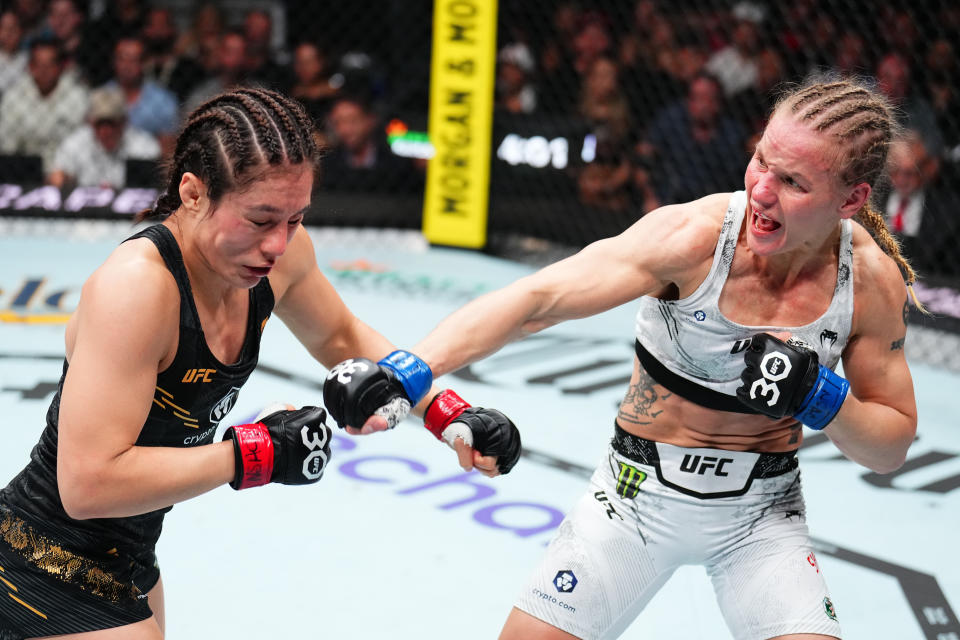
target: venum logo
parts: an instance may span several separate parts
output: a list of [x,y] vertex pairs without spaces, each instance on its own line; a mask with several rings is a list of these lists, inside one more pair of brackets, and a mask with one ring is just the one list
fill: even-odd
[[235,404],[239,394],[240,387],[232,387],[228,393],[219,401],[218,401],[210,411],[209,420],[213,425],[217,425],[229,412]]
[[833,347],[838,339],[838,334],[831,330],[826,329],[821,332],[820,337],[821,345],[826,347],[829,342],[829,347]]

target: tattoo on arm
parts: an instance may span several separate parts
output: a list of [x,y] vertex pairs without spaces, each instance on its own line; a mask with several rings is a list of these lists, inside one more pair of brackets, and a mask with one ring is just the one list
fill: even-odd
[[901,350],[904,346],[905,340],[905,336],[893,342],[892,341],[890,349],[892,351]]
[[[635,424],[650,424],[663,410],[654,411],[654,405],[659,399],[668,397],[673,394],[660,395],[655,388],[656,383],[641,367],[639,377],[636,383],[630,385],[618,413],[618,418],[628,423]],[[644,421],[640,418],[650,418]]]
[[791,434],[787,444],[795,444],[800,442],[800,437],[802,433],[802,425],[798,423],[790,428]]

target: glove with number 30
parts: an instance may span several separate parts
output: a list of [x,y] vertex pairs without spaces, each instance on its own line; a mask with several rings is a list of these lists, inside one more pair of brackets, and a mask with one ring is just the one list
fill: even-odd
[[774,418],[792,417],[813,429],[822,430],[837,414],[849,389],[848,381],[828,368],[819,364],[816,352],[798,343],[782,341],[766,332],[752,336],[750,346],[744,353],[745,367],[741,375],[742,385],[735,392],[742,403],[759,412]]
[[331,430],[326,424],[326,411],[322,408],[307,406],[300,409],[275,411],[251,424],[233,426],[226,430],[222,440],[232,439],[234,445],[236,466],[235,478],[229,485],[237,490],[264,485],[271,482],[291,485],[315,483],[319,480],[330,457]]

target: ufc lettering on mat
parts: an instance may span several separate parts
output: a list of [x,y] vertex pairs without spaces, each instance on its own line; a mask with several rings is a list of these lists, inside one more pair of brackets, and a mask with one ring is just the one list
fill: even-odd
[[[760,369],[763,378],[756,379],[752,384],[750,390],[750,397],[755,399],[759,395],[766,398],[769,406],[774,406],[779,399],[780,391],[776,383],[789,375],[792,366],[788,357],[780,352],[775,351],[765,355],[761,362]],[[761,393],[757,394],[759,389]]]
[[428,161],[422,232],[432,243],[479,248],[486,242],[496,41],[497,0],[436,0],[434,10],[433,41],[431,68],[428,135],[437,153]]

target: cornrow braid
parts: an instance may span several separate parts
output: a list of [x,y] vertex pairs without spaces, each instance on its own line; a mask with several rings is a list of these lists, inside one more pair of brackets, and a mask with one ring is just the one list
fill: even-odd
[[283,165],[299,165],[307,161],[316,174],[319,162],[319,151],[313,135],[313,124],[299,103],[277,92],[263,89],[238,89],[212,98],[195,109],[187,119],[177,139],[174,152],[168,163],[166,186],[153,208],[140,212],[135,220],[162,219],[174,213],[182,204],[179,192],[180,181],[185,172],[195,173],[204,183],[209,197],[215,203],[227,193],[242,187],[259,178],[266,170]]
[[[853,78],[826,78],[810,77],[804,85],[781,96],[774,108],[774,114],[784,108],[800,121],[817,131],[835,138],[841,151],[838,161],[838,174],[845,185],[853,185],[865,182],[874,187],[883,178],[889,149],[899,134],[894,108],[887,98],[864,82]],[[868,200],[854,218],[869,231],[883,251],[893,259],[900,269],[914,302],[920,309],[924,309],[911,286],[916,280],[916,274],[906,257],[902,255],[899,243],[887,228],[883,217]]]

